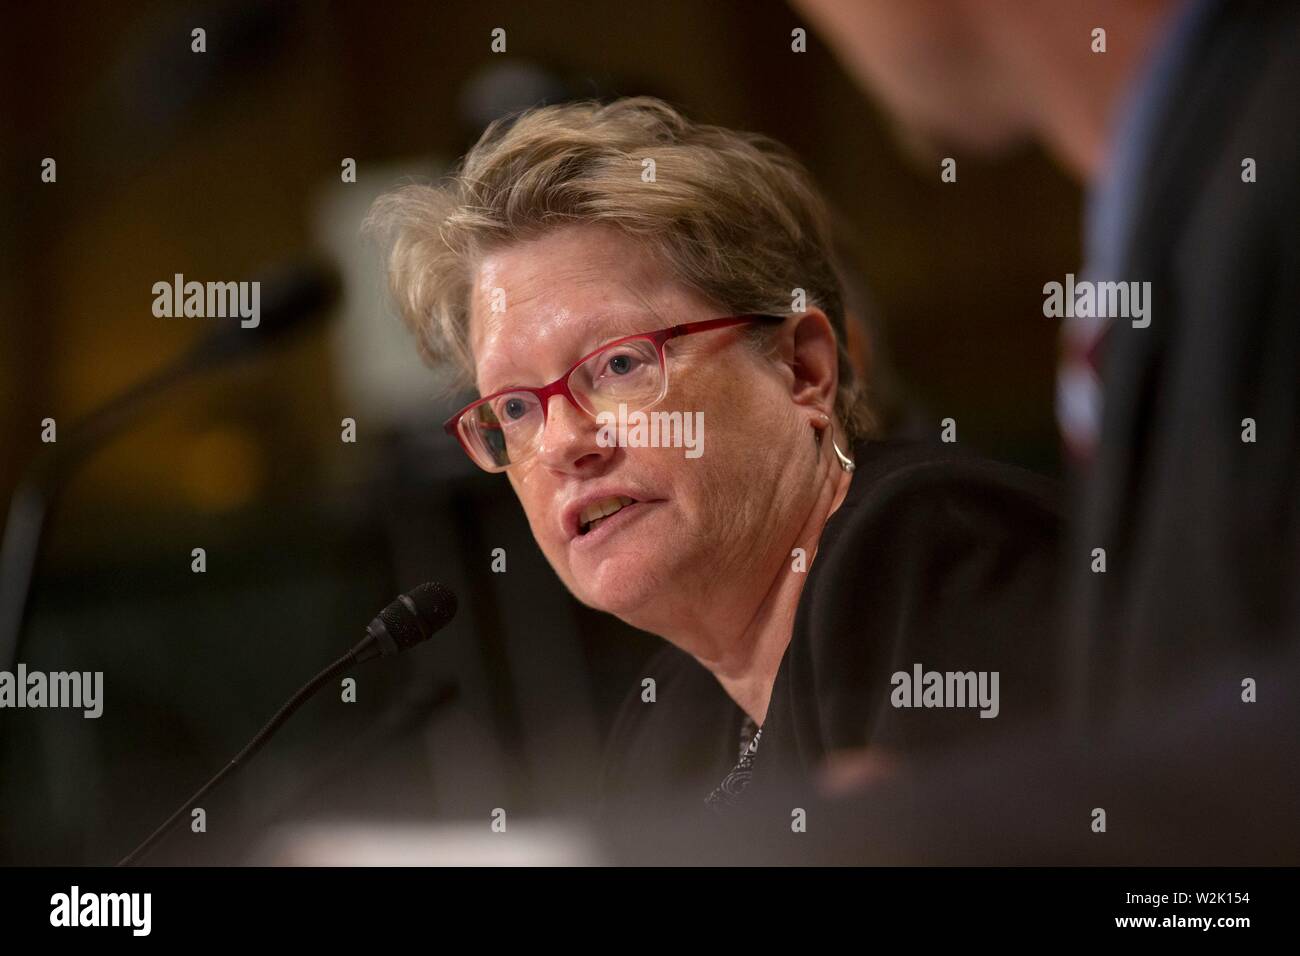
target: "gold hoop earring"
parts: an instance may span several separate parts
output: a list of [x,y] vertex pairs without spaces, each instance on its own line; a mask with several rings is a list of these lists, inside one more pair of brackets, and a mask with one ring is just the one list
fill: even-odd
[[840,448],[833,438],[832,441],[832,446],[841,466],[845,472],[851,473],[855,470],[856,466],[855,462],[847,456]]

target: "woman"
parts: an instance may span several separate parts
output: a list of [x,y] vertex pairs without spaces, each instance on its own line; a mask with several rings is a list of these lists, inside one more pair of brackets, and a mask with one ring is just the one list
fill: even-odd
[[[683,807],[727,807],[750,779],[801,783],[834,751],[871,745],[907,753],[963,735],[986,736],[1051,699],[1047,632],[1057,520],[1045,483],[1025,473],[936,449],[869,440],[871,419],[846,351],[845,318],[826,210],[802,166],[768,138],[690,123],[660,100],[544,107],[490,128],[444,187],[409,186],[378,200],[369,225],[387,238],[391,289],[427,358],[456,367],[481,395],[446,426],[481,468],[506,474],[552,567],[578,600],[665,639],[613,728],[604,786],[609,802],[683,800]],[[930,672],[999,674],[989,706],[923,706],[895,677]]]

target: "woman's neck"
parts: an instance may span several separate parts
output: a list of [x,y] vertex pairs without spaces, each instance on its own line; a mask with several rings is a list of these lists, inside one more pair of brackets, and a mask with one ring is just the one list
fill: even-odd
[[[731,698],[761,726],[765,720],[775,680],[791,638],[800,597],[827,521],[843,502],[850,485],[852,473],[843,470],[832,453],[827,469],[802,523],[774,569],[772,584],[739,633],[730,634],[725,642],[711,644],[725,649],[715,660],[695,654],[700,663],[711,671]],[[802,549],[802,561],[796,556],[796,549]]]

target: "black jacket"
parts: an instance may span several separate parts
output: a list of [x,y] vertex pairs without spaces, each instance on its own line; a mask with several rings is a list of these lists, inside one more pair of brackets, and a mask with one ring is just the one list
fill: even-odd
[[[1052,483],[1027,472],[977,459],[940,447],[871,441],[855,448],[857,468],[844,501],[826,525],[799,602],[792,638],[778,671],[748,791],[804,782],[829,751],[873,744],[904,755],[942,747],[956,741],[987,741],[1028,718],[1050,712],[1058,700],[1059,670],[1054,629],[1059,520]],[[736,762],[743,711],[727,696],[715,678],[689,655],[668,644],[647,664],[643,676],[656,679],[656,701],[642,703],[639,683],[623,704],[609,738],[603,783],[605,812],[632,813],[637,805],[695,813]],[[978,709],[896,708],[891,703],[893,673],[911,672],[918,663],[927,672],[999,672],[999,716],[981,719]]]

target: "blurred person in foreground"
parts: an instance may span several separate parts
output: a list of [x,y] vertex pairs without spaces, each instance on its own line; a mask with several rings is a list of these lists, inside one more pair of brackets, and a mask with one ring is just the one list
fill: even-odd
[[[1052,642],[1058,521],[1051,484],[1034,475],[935,446],[876,440],[846,348],[844,297],[832,258],[829,216],[805,170],[787,151],[765,137],[693,123],[657,99],[542,107],[491,126],[444,185],[402,187],[377,201],[367,225],[386,240],[392,293],[429,359],[453,366],[480,397],[451,417],[446,428],[480,467],[508,478],[550,565],[577,599],[667,641],[629,696],[612,730],[602,787],[606,812],[645,810],[711,821],[775,780],[807,781],[830,751],[874,744],[914,754],[963,738],[985,739],[1044,710],[1055,697]],[[966,684],[963,709],[920,707],[890,705],[902,671],[911,679],[917,666],[926,673],[994,674]],[[673,421],[670,446],[635,438],[635,420]]]
[[[1085,264],[1080,280],[1151,283],[1145,319],[1072,317],[1064,323],[1057,412],[1078,480],[1068,561],[1067,672],[1074,728],[1113,748],[1102,757],[1060,766],[1052,807],[1118,781],[1106,768],[1128,762],[1124,803],[1130,833],[1156,830],[1161,816],[1187,824],[1174,841],[1129,843],[1131,860],[1171,859],[1215,833],[1220,850],[1241,859],[1299,858],[1296,800],[1300,610],[1300,162],[1300,3],[1253,0],[1014,0],[796,0],[851,71],[897,121],[910,144],[987,154],[1034,139],[1087,185]],[[1049,756],[1060,765],[1058,743],[1021,753],[1022,763]],[[1038,821],[1058,835],[1077,820],[1037,813]],[[1217,729],[1213,735],[1178,733],[1176,725]],[[858,770],[871,778],[874,758],[866,753]],[[966,811],[977,818],[987,806],[973,803]]]
[[[1078,463],[1082,492],[1073,552],[1078,652],[1072,662],[1092,709],[1165,685],[1227,648],[1259,661],[1300,634],[1300,268],[1300,4],[1225,0],[1118,0],[1063,4],[1052,0],[799,0],[850,68],[909,132],[910,138],[983,153],[1035,138],[1088,186],[1086,279],[1151,282],[1150,326],[1082,317],[1066,322],[1058,404],[1063,434]],[[1094,547],[1106,550],[1106,572],[1092,573]],[[1106,29],[1106,52],[1094,52],[1093,29]]]

